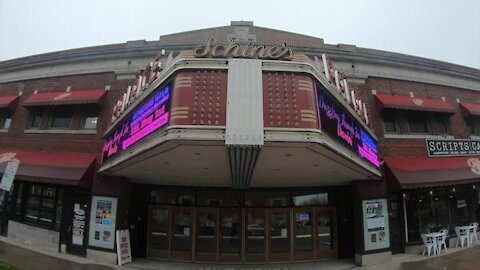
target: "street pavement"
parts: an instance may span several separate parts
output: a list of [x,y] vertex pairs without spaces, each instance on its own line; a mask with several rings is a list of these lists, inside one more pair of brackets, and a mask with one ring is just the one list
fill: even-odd
[[480,270],[480,245],[469,248],[453,248],[449,249],[449,253],[441,256],[433,257],[426,257],[416,254],[401,254],[393,255],[390,263],[364,267],[359,267],[354,265],[352,260],[340,260],[285,264],[251,265],[215,265],[184,263],[165,262],[156,260],[134,259],[134,262],[121,266],[117,266],[98,263],[82,258],[71,255],[37,249],[13,242],[9,238],[0,237],[0,260],[7,262],[21,269],[34,270],[72,269],[73,270],[102,270],[119,269],[126,270],[149,269],[159,269],[168,270],[172,269],[189,270],[315,270],[327,269],[344,270],[447,270]]

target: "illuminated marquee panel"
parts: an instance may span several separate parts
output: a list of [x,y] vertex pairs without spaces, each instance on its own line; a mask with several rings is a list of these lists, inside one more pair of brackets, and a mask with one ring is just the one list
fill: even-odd
[[172,85],[170,84],[158,91],[140,107],[122,121],[105,139],[102,151],[102,163],[107,160],[125,151],[154,132],[159,130],[167,125],[169,121],[170,106],[170,102],[172,91]]
[[381,167],[378,158],[378,149],[377,144],[373,138],[368,133],[343,107],[320,86],[317,84],[316,86],[318,105],[320,120],[320,129],[336,141],[343,145],[360,157],[366,160],[377,167]]

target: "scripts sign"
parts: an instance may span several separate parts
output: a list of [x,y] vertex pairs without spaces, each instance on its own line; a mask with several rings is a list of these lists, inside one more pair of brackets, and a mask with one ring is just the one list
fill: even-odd
[[463,156],[475,156],[480,155],[480,140],[472,140],[436,139],[432,140],[428,139],[426,140],[427,152],[429,157],[440,157]]

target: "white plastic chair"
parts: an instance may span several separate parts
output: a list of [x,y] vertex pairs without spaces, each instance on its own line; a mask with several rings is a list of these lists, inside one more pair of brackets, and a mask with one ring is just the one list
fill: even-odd
[[439,255],[441,252],[442,246],[444,247],[445,251],[446,254],[447,252],[446,241],[448,234],[448,229],[443,229],[440,231],[442,234],[441,236],[437,238],[436,243],[437,241],[437,249]]
[[471,244],[473,245],[473,239],[475,239],[475,243],[478,244],[477,230],[479,225],[479,223],[478,222],[474,222],[469,225],[473,227],[470,230],[470,239],[469,239]]
[[422,255],[425,255],[425,251],[426,249],[429,257],[432,252],[435,254],[435,250],[436,248],[433,239],[428,237],[424,234],[421,234],[422,239],[424,244],[423,251]]
[[457,240],[456,247],[458,247],[458,243],[460,240],[461,244],[462,249],[464,246],[464,241],[467,246],[468,244],[468,239],[466,232],[463,230],[459,230],[461,229],[457,226],[456,225],[455,230],[457,236]]

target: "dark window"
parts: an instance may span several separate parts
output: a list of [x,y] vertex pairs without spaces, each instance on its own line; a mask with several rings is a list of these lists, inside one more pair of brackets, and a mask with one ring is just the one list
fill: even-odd
[[243,196],[242,192],[236,191],[205,191],[201,190],[203,191],[198,191],[197,196],[197,205],[214,206],[241,206],[243,201]]
[[9,128],[11,124],[12,112],[8,110],[1,110],[0,113],[0,129],[7,129]]
[[195,194],[193,190],[153,190],[150,195],[152,203],[162,204],[177,205],[195,205]]
[[24,217],[24,221],[28,223],[32,223],[40,226],[52,229],[59,229],[56,223],[55,218],[57,215],[58,210],[56,207],[56,203],[58,199],[58,189],[51,186],[45,186],[32,184],[28,186],[28,190],[26,196],[25,208]]
[[55,108],[52,114],[52,118],[50,127],[52,128],[65,129],[69,129],[71,126],[73,115],[73,107],[64,107],[62,108]]
[[474,189],[474,193],[473,204],[476,205],[476,219],[477,221],[480,220],[480,190],[478,186],[474,185],[473,187]]
[[421,113],[409,113],[407,116],[409,127],[410,133],[419,134],[429,134],[430,132],[427,122],[426,117],[426,115]]
[[294,192],[292,196],[294,206],[320,205],[328,205],[328,193],[326,192],[318,192],[313,191],[309,192]]
[[440,134],[451,134],[451,130],[450,126],[449,119],[448,117],[441,116],[437,116],[437,124]]
[[280,206],[290,206],[290,196],[289,192],[277,191],[249,191],[245,193],[245,205],[250,206],[271,206],[275,207]]
[[398,123],[393,113],[384,113],[383,116],[385,132],[388,133],[399,133]]
[[83,129],[96,129],[98,118],[97,116],[87,116],[85,119],[83,127]]
[[470,136],[471,135],[474,135],[478,134],[476,126],[476,122],[475,119],[471,118],[467,118],[466,121],[467,127],[469,131]]
[[38,129],[41,127],[42,117],[42,111],[40,110],[33,110],[35,111],[31,111],[31,116],[30,121],[29,128]]
[[81,107],[80,110],[86,113],[84,113],[82,118],[83,120],[81,128],[84,129],[96,129],[97,125],[98,118],[99,112],[99,108],[95,106],[88,106],[86,107]]

